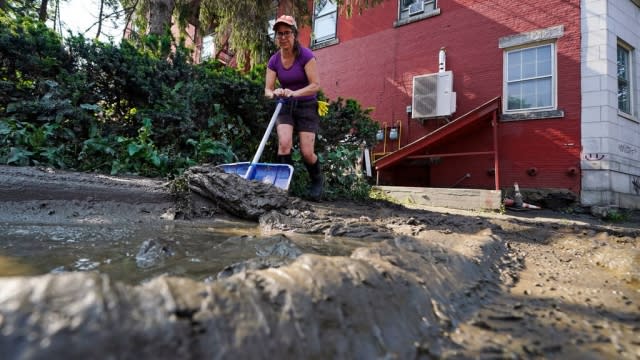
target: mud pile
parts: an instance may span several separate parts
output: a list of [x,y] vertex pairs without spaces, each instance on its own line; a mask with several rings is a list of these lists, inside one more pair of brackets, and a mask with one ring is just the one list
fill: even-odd
[[[0,350],[5,358],[78,358],[83,357],[126,358],[376,358],[561,357],[571,355],[631,358],[640,356],[637,340],[640,331],[638,279],[634,272],[639,258],[637,229],[616,229],[577,220],[503,217],[492,214],[457,214],[418,210],[377,202],[362,204],[332,203],[308,204],[279,193],[277,201],[244,213],[259,222],[262,231],[275,237],[289,233],[323,235],[326,242],[345,235],[363,244],[346,257],[291,253],[291,260],[273,267],[237,264],[217,280],[204,283],[178,277],[159,277],[135,287],[112,281],[105,275],[87,272],[0,278]],[[101,177],[32,169],[0,168],[0,177],[22,187],[22,197],[15,195],[0,208],[1,221],[55,221],[63,223],[101,219],[112,221],[170,221],[178,211],[165,182]],[[210,172],[196,171],[198,188],[207,189],[188,202],[194,214],[222,214],[224,196],[238,193],[240,185],[221,182],[233,187],[233,192],[219,192]],[[556,273],[558,256],[571,266],[560,267],[570,283],[588,268],[591,282],[607,281],[616,293],[615,301],[595,291],[582,300],[586,283],[558,285],[565,279]],[[607,327],[580,328],[577,324],[605,315]],[[550,331],[549,310],[562,319],[563,330]],[[608,261],[610,250],[627,260]],[[11,185],[0,187],[1,197],[11,192]],[[536,279],[530,269],[544,274],[544,281]],[[589,252],[601,254],[591,266]],[[581,338],[582,349],[571,342],[571,338]],[[588,240],[597,237],[597,248]],[[612,267],[625,274],[611,274]],[[564,297],[572,293],[571,303]]]

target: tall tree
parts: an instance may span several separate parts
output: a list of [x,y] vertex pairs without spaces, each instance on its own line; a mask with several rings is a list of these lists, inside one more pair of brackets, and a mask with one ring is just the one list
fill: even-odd
[[100,36],[102,28],[103,18],[104,14],[105,0],[101,0],[100,2],[100,6],[98,18],[98,27],[95,38],[98,39]]
[[97,20],[94,25],[97,25],[97,29],[95,39],[99,39],[102,34],[103,25],[105,21],[110,20],[117,28],[124,24],[118,23],[121,17],[124,13],[124,10],[120,8],[119,0],[100,0]]
[[150,2],[148,15],[149,23],[149,33],[154,34],[162,34],[171,27],[171,21],[176,3],[174,0],[149,0]]
[[22,16],[26,16],[30,17],[37,18],[39,13],[39,1],[35,0],[2,0],[3,4],[2,8],[6,11]]
[[[128,10],[128,16],[133,18],[137,28],[152,34],[164,34],[171,26],[173,21],[183,31],[190,22],[203,32],[215,32],[219,44],[224,41],[228,44],[230,50],[236,54],[241,62],[248,57],[255,61],[261,61],[260,54],[266,42],[271,40],[267,37],[269,20],[274,19],[277,13],[285,13],[293,15],[300,24],[311,24],[311,11],[308,0],[121,0],[123,7]],[[351,16],[355,11],[359,13],[365,8],[374,6],[385,0],[336,0],[337,5],[347,16]]]
[[48,0],[42,0],[40,5],[39,12],[39,20],[42,22],[46,22],[48,13]]

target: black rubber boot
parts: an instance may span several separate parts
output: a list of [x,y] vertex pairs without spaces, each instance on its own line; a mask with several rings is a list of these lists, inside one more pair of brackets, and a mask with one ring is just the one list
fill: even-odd
[[311,184],[309,188],[309,197],[314,201],[318,201],[322,198],[324,182],[324,177],[322,173],[321,165],[319,159],[313,165],[309,164],[305,162],[305,167],[306,167],[311,179]]
[[277,155],[277,159],[278,163],[285,164],[287,164],[293,166],[294,164],[291,154],[287,154],[285,155]]

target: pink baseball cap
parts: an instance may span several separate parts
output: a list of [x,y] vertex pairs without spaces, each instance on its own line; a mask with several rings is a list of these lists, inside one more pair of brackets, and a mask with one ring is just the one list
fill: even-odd
[[273,26],[274,31],[278,24],[282,23],[286,24],[295,28],[297,28],[297,25],[295,20],[292,16],[288,15],[281,15],[276,21],[274,25]]

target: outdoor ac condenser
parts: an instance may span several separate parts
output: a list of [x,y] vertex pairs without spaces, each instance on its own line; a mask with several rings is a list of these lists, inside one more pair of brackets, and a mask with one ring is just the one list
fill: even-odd
[[413,77],[412,114],[412,118],[417,119],[423,118],[444,117],[452,115],[456,109],[456,93],[452,91],[453,79],[453,75],[451,71],[442,71],[442,72],[417,76]]

